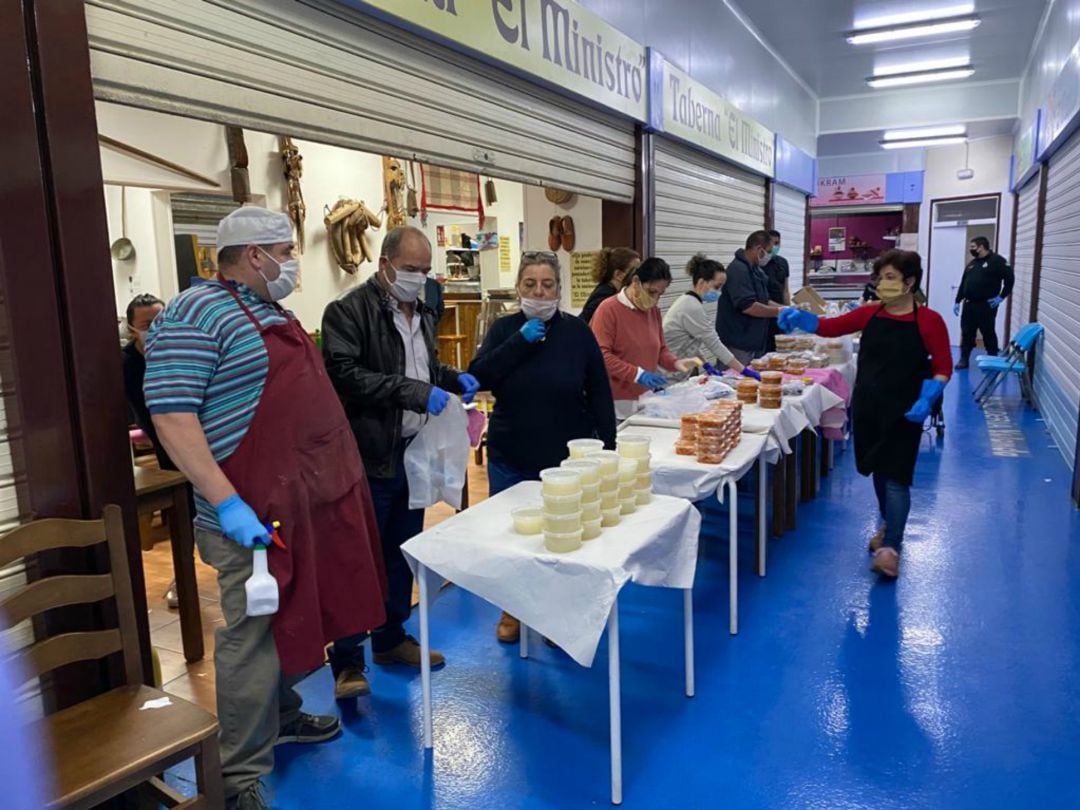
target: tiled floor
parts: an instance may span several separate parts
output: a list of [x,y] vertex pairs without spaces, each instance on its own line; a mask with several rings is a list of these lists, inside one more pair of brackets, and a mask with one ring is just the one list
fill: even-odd
[[[153,549],[143,553],[144,573],[146,580],[151,642],[156,651],[160,664],[164,689],[216,713],[215,678],[213,661],[214,631],[224,623],[219,605],[215,571],[196,557],[196,568],[202,608],[202,623],[206,651],[204,659],[189,665],[182,654],[181,631],[178,613],[167,608],[165,593],[173,577],[173,567],[167,533],[158,525],[154,525],[151,536],[158,540]],[[487,497],[487,477],[485,468],[472,466],[469,473],[470,499],[474,503]],[[430,527],[453,514],[453,510],[444,504],[428,510],[425,524]]]

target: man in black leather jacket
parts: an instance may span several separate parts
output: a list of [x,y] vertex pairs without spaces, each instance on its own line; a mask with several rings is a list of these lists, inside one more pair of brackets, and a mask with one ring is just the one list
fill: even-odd
[[[323,350],[327,371],[342,401],[363,458],[371,486],[389,587],[386,624],[371,634],[375,663],[420,666],[420,649],[415,639],[405,633],[403,625],[410,615],[413,577],[399,547],[423,529],[424,509],[409,509],[409,494],[403,459],[406,447],[430,415],[437,416],[448,404],[451,392],[464,393],[467,400],[480,387],[475,378],[438,361],[435,346],[435,313],[418,298],[431,269],[432,247],[421,230],[405,227],[391,230],[384,240],[377,274],[327,306],[322,323]],[[370,692],[364,669],[362,635],[335,643],[330,656],[339,700]],[[431,652],[432,667],[444,664],[443,655]]]

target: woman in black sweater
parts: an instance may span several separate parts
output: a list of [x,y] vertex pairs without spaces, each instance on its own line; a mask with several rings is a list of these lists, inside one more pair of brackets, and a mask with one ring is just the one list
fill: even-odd
[[593,275],[597,285],[585,303],[580,316],[586,323],[590,322],[597,308],[607,298],[617,294],[626,280],[641,262],[640,254],[630,248],[620,247],[618,248],[607,248],[603,250],[597,260]]
[[[616,426],[614,404],[605,363],[598,344],[589,326],[581,319],[559,312],[561,290],[559,258],[552,252],[524,252],[518,272],[517,291],[521,299],[521,311],[498,319],[492,326],[468,371],[479,379],[482,389],[494,393],[495,405],[487,433],[489,490],[492,496],[525,480],[538,480],[541,469],[558,466],[567,456],[567,441],[578,438],[600,438],[609,450],[615,447]],[[510,644],[518,640],[519,623],[505,612],[497,630],[499,640]]]

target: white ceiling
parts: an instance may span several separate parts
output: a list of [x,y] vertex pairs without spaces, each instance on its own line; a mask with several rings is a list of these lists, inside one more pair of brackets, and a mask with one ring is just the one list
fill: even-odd
[[873,93],[864,80],[873,73],[875,66],[889,66],[920,60],[969,56],[976,72],[969,82],[1019,78],[1023,72],[1040,19],[1050,0],[975,0],[976,12],[983,22],[974,31],[948,38],[913,40],[905,44],[852,46],[846,42],[844,35],[852,30],[858,19],[958,4],[956,0],[761,0],[740,0],[739,7],[761,32],[772,47],[813,90],[820,98]]
[[[825,134],[818,137],[818,157],[881,153],[880,144],[885,130],[877,129],[865,131]],[[1000,135],[1012,134],[1015,118],[1003,118],[995,120],[970,122],[967,126],[968,137],[972,140]]]

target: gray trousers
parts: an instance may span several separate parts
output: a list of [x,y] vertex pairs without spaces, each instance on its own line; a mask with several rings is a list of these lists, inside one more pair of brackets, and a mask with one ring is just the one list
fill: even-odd
[[299,717],[302,698],[292,687],[300,678],[286,678],[282,675],[271,629],[271,616],[251,617],[246,615],[245,583],[252,573],[252,552],[218,534],[196,529],[196,541],[202,560],[217,571],[221,608],[226,625],[216,631],[214,656],[221,757],[226,798],[234,796],[273,770],[273,749],[280,728]]
[[745,366],[749,366],[751,361],[762,356],[763,352],[757,352],[750,350],[732,348],[731,350],[736,359]]

